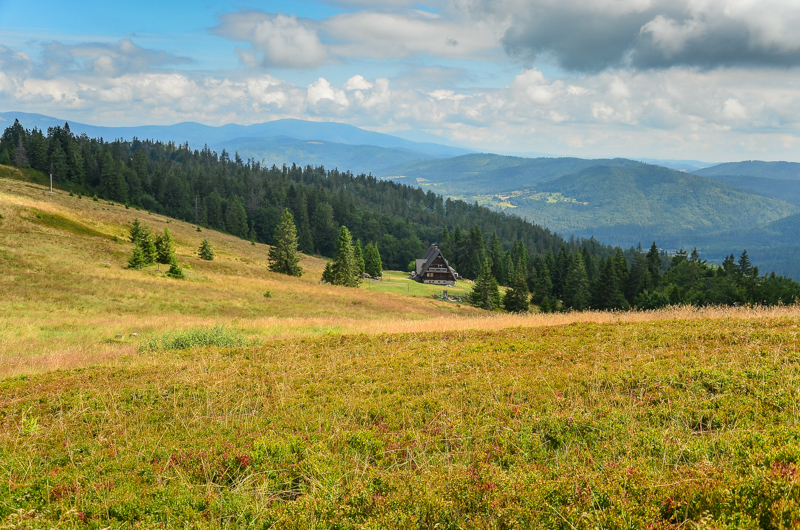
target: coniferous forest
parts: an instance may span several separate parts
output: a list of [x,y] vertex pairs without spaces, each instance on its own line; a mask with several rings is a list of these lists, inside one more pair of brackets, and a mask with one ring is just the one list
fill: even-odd
[[[533,303],[545,310],[657,308],[672,304],[721,305],[794,303],[800,296],[800,283],[772,274],[761,276],[745,253],[737,259],[731,255],[720,267],[701,260],[695,251],[668,257],[653,244],[650,250],[613,248],[591,239],[566,239],[520,218],[397,183],[325,167],[263,166],[257,161],[208,149],[192,150],[188,145],[134,139],[109,141],[71,134],[69,126],[27,130],[17,121],[0,136],[0,164],[28,167],[53,175],[55,184],[71,191],[122,203],[271,245],[284,210],[292,215],[300,252],[334,257],[341,228],[346,226],[355,242],[377,249],[384,268],[405,270],[410,262],[423,255],[429,244],[438,242],[446,258],[462,277],[513,287],[515,293],[521,292],[519,282],[523,275]],[[493,307],[499,305],[499,298],[488,295]],[[524,308],[523,301],[506,306]]]

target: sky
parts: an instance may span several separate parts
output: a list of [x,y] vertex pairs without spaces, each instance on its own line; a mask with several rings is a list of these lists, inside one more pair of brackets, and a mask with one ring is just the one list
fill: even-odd
[[800,161],[800,25],[800,2],[780,0],[435,0],[422,4],[410,0],[190,1],[179,0],[127,2],[0,0],[0,111],[32,112],[95,125],[146,125],[195,121],[210,125],[254,123],[286,118],[344,122],[371,130],[427,140],[438,138],[483,151],[579,156],[678,159],[717,162],[755,159]]

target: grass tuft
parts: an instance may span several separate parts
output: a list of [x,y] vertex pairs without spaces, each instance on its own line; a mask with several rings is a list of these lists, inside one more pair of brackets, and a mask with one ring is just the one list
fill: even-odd
[[179,350],[191,348],[212,346],[225,348],[240,347],[251,344],[240,332],[221,325],[216,325],[210,328],[197,327],[186,330],[173,331],[159,336],[150,338],[140,344],[138,348],[139,353],[148,353],[160,351]]

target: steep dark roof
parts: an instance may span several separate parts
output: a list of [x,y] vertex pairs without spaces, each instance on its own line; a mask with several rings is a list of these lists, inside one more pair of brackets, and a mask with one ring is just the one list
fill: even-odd
[[440,249],[435,245],[431,245],[423,258],[425,262],[420,269],[417,276],[423,276],[435,259],[440,255],[445,264],[448,269],[453,275],[455,280],[456,274],[455,270],[449,265],[446,259],[441,253]]

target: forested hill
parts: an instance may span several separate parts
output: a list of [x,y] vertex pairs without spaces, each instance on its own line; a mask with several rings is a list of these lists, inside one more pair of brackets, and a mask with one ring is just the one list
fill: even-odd
[[745,162],[725,163],[693,171],[693,173],[703,176],[711,177],[721,175],[730,175],[747,176],[785,180],[800,180],[800,163],[780,161],[775,162],[755,161],[743,161]]
[[[428,244],[439,241],[446,227],[452,232],[459,228],[470,230],[477,226],[486,238],[495,231],[506,250],[520,239],[531,253],[555,252],[565,243],[561,237],[515,216],[508,216],[477,205],[449,199],[405,185],[320,167],[264,167],[252,160],[243,161],[237,154],[232,157],[223,150],[219,155],[208,149],[192,150],[186,145],[138,140],[109,142],[71,134],[68,125],[50,128],[47,135],[36,129],[28,131],[18,122],[5,130],[0,141],[0,164],[11,164],[53,173],[56,184],[74,192],[98,196],[220,230],[242,237],[270,243],[282,209],[289,208],[297,221],[301,251],[329,256],[333,254],[338,227],[344,225],[350,229],[355,239],[378,242],[384,266],[394,269],[405,269],[409,262],[423,255]],[[463,264],[467,278],[478,266],[467,261]],[[596,250],[607,255],[612,249],[594,244]]]

